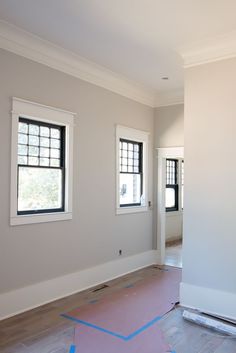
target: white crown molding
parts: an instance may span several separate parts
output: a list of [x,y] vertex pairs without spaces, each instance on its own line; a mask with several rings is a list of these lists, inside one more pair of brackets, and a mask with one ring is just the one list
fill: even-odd
[[184,67],[187,68],[195,66],[209,63],[231,58],[236,57],[236,31],[231,32],[214,38],[209,38],[195,43],[190,46],[186,46],[179,49],[179,53],[182,57],[184,61]]
[[4,21],[0,21],[0,48],[4,49],[34,61],[78,78],[93,84],[104,88],[141,103],[155,108],[155,91],[147,88],[135,82],[131,81],[119,74],[113,72],[101,66],[91,62],[74,53],[64,49],[23,30]]
[[165,93],[161,92],[160,91],[156,98],[155,105],[156,108],[161,107],[174,105],[183,104],[184,102],[184,89],[182,88],[180,88],[175,90],[166,92]]

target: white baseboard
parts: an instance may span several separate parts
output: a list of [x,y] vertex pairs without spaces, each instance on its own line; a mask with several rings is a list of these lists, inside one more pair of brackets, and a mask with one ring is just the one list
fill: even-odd
[[182,282],[180,286],[180,303],[182,306],[200,310],[201,311],[215,316],[219,316],[231,319],[232,320],[236,320],[236,293],[226,292],[208,288],[196,286],[185,283]]
[[60,277],[54,278],[50,280],[38,283],[25,287],[17,289],[13,291],[0,294],[0,320],[2,320],[53,301],[81,291],[118,277],[153,264],[158,262],[158,254],[156,250],[153,250],[128,257],[126,257],[87,269],[74,273]]

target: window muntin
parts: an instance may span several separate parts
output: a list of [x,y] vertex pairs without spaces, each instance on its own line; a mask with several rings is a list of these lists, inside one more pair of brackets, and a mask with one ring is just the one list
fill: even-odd
[[178,199],[179,198],[178,191],[178,160],[174,159],[166,159],[166,196],[165,194],[166,210],[167,212],[176,211],[178,211],[179,204]]
[[120,200],[120,207],[141,206],[141,201],[143,190],[143,143],[121,138],[120,137],[119,144],[119,153],[120,159],[119,163],[120,183],[119,182],[120,188],[119,192]]
[[42,213],[59,212],[64,211],[65,189],[65,128],[62,126],[41,122],[20,117],[18,125],[18,156],[17,205],[17,215]]

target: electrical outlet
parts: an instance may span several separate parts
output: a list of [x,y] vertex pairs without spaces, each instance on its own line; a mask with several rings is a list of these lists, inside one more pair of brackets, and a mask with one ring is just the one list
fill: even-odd
[[119,252],[119,256],[123,255],[122,254],[122,249],[120,249]]

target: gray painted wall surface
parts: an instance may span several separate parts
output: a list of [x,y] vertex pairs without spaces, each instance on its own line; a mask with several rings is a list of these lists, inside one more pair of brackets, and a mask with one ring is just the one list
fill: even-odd
[[[183,283],[222,291],[222,301],[225,299],[223,292],[236,293],[236,269],[235,265],[236,233],[235,203],[236,189],[235,178],[236,174],[235,157],[235,144],[236,122],[235,116],[236,106],[235,92],[236,70],[236,58],[186,69],[185,76],[186,103],[185,132],[185,196],[184,231],[183,266]],[[191,297],[187,300],[191,305]],[[227,303],[223,304],[227,307]]]
[[177,105],[156,108],[155,111],[155,139],[154,143],[155,147],[169,147],[184,146],[184,104],[179,104]]
[[[149,165],[149,199],[152,200],[152,178],[154,109],[148,107],[103,89],[44,66],[2,50],[0,50],[0,75],[1,79],[0,92],[0,161],[1,165],[0,174],[0,198],[1,202],[0,225],[0,292],[4,292],[97,265],[118,258],[118,249],[123,249],[123,256],[133,255],[152,249],[153,237],[153,228],[152,211],[142,213],[116,216],[115,208],[115,125],[120,124],[150,132]],[[73,220],[69,221],[19,226],[9,226],[10,192],[11,105],[11,96],[13,96],[72,111],[77,113],[74,135],[74,179]]]

